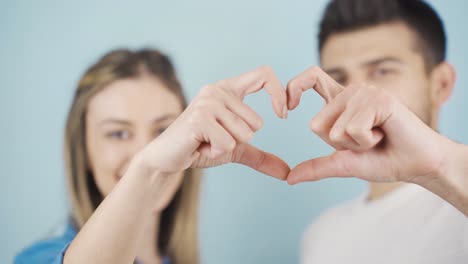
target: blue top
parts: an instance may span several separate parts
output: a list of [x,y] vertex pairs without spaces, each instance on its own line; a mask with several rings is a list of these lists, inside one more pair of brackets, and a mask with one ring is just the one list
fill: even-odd
[[[62,264],[63,260],[64,254],[69,245],[76,236],[77,232],[70,223],[68,224],[66,230],[61,236],[52,238],[46,240],[40,241],[25,249],[21,253],[16,256],[14,260],[14,264],[32,263],[39,264]],[[168,257],[163,258],[163,264],[170,264],[170,261]]]

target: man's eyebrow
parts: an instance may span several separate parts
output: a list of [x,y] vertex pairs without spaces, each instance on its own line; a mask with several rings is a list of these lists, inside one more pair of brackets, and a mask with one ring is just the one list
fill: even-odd
[[[393,57],[383,57],[381,58],[371,59],[371,60],[361,63],[361,66],[367,67],[372,66],[378,65],[379,64],[388,62],[392,62],[400,64],[404,62],[400,59]],[[323,70],[329,75],[338,74],[342,74],[346,71],[340,67],[334,67],[330,68],[323,68]]]
[[343,74],[346,72],[341,68],[339,67],[333,67],[335,68],[327,68],[329,69],[325,68],[323,69],[325,73],[326,72],[328,75]]
[[397,58],[393,57],[381,57],[383,58],[378,58],[374,59],[361,63],[361,65],[367,67],[371,66],[375,66],[382,63],[391,62],[400,64],[404,62],[403,61]]

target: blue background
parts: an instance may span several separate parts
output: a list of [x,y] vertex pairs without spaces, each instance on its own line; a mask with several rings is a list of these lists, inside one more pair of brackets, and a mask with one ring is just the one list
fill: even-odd
[[[146,46],[158,47],[169,54],[175,63],[182,81],[191,99],[203,85],[223,78],[234,76],[264,64],[271,65],[284,83],[309,66],[317,64],[316,40],[318,21],[326,1],[255,1],[241,0],[225,2],[212,0],[188,1],[90,1],[30,1],[16,0],[2,3],[0,10],[0,176],[0,263],[8,263],[21,248],[46,235],[56,226],[62,224],[66,218],[68,205],[62,156],[62,146],[64,122],[74,88],[83,71],[100,56],[111,49],[119,47],[140,48]],[[366,183],[352,179],[331,179],[292,187],[238,165],[227,165],[206,171],[203,189],[201,216],[202,263],[298,263],[301,234],[304,229],[322,210],[355,196],[365,188]],[[331,149],[317,137],[310,133],[307,125],[311,117],[319,111],[324,102],[312,92],[307,94],[298,110],[290,113],[287,121],[279,120],[273,113],[265,92],[247,98],[246,102],[265,118],[265,127],[254,137],[253,144],[282,157],[292,166],[305,159],[330,153]],[[449,39],[449,59],[459,71],[455,93],[442,112],[441,132],[452,138],[467,143],[468,133],[466,106],[468,79],[466,13],[468,1],[431,1],[444,19]]]

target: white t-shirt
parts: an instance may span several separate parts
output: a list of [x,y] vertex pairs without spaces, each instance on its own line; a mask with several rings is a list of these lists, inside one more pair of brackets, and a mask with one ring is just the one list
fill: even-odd
[[320,216],[317,221],[308,228],[303,238],[301,264],[335,264],[339,263],[374,264],[390,263],[395,264],[431,264],[435,263],[452,264],[468,264],[468,218],[448,203],[436,195],[417,185],[411,184],[406,184],[376,200],[366,201],[367,194],[361,196],[355,200],[329,210]]

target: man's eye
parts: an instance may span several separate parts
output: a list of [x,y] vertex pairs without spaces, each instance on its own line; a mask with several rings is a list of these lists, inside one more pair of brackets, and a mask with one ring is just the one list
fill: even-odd
[[395,72],[393,69],[385,68],[380,68],[376,69],[373,73],[373,77],[379,78],[377,77],[383,77],[391,74]]
[[345,76],[332,76],[332,77],[335,81],[341,85],[346,86],[346,84],[347,80]]
[[108,133],[107,136],[108,138],[120,140],[125,140],[129,138],[130,137],[130,133],[127,131],[123,130],[119,130],[117,131],[113,131]]
[[163,133],[167,128],[168,127],[162,127],[160,128],[159,128],[155,131],[154,136],[155,137],[157,137]]

